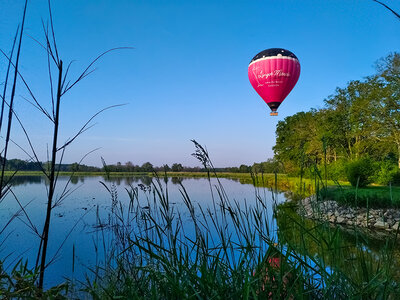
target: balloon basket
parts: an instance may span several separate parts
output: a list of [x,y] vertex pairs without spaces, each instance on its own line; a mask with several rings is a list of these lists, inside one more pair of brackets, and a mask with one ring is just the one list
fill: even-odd
[[270,116],[278,116],[278,112],[270,112]]

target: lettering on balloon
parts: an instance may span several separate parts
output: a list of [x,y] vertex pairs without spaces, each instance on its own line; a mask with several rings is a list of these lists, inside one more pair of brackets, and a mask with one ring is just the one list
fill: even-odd
[[[277,69],[279,70],[274,70],[268,73],[264,73],[264,70],[260,68],[256,67],[254,67],[252,71],[255,76],[256,80],[257,80],[258,86],[262,86],[266,84],[277,83],[282,83],[282,81],[275,80],[267,80],[270,79],[276,79],[276,77],[289,77],[292,75],[289,73],[281,71],[283,70]],[[277,85],[268,85],[271,86],[279,86]]]

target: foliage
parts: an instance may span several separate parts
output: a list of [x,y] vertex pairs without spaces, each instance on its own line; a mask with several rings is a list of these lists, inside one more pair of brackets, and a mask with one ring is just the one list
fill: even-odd
[[3,264],[0,262],[0,298],[3,299],[49,299],[67,299],[68,289],[69,288],[68,284],[63,284],[56,286],[44,291],[37,287],[36,283],[38,276],[39,269],[33,270],[28,268],[26,263],[19,261],[9,273],[3,269]]
[[[325,106],[319,110],[313,109],[308,112],[300,112],[286,118],[278,123],[276,130],[276,145],[274,146],[275,158],[283,163],[292,174],[299,174],[305,169],[313,165],[322,166],[326,167],[329,177],[333,179],[343,178],[343,165],[347,162],[356,161],[363,157],[369,157],[379,165],[373,180],[383,184],[391,181],[392,171],[400,166],[400,53],[392,53],[376,62],[376,73],[362,80],[352,80],[345,87],[336,89],[335,94],[325,99]],[[310,176],[311,174],[303,173],[302,176]],[[390,160],[391,166],[386,158],[395,158]]]
[[400,188],[396,187],[370,187],[360,188],[346,187],[340,186],[342,187],[332,187],[328,188],[324,196],[330,200],[334,200],[344,205],[351,206],[375,208],[400,208]]
[[327,172],[328,178],[330,178],[333,180],[339,181],[340,180],[345,181],[347,180],[347,176],[346,169],[348,163],[346,160],[342,159],[341,160],[335,161],[327,165]]
[[180,172],[184,170],[182,169],[184,169],[182,165],[178,163],[174,163],[171,168],[171,171],[174,172]]
[[383,185],[396,184],[400,182],[394,182],[395,180],[396,174],[400,172],[399,171],[396,165],[393,161],[387,160],[382,160],[384,161],[376,162],[374,169],[376,170],[373,180],[375,182]]
[[281,162],[280,162],[274,158],[271,158],[267,160],[267,161],[259,163],[254,163],[252,167],[251,166],[251,171],[254,173],[285,173],[284,167]]
[[364,187],[370,183],[371,181],[371,177],[373,173],[372,164],[371,160],[368,158],[364,158],[349,163],[347,166],[347,170],[346,171],[348,180],[352,186]]

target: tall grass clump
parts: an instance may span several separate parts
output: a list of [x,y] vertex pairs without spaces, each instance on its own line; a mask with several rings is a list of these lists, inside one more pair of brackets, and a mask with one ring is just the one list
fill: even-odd
[[[115,241],[114,257],[106,263],[93,282],[88,281],[86,291],[94,298],[121,297],[127,299],[186,299],[190,298],[217,299],[243,299],[288,297],[309,288],[300,274],[299,267],[291,263],[282,247],[277,244],[271,228],[272,220],[264,199],[257,194],[257,201],[254,207],[250,207],[245,203],[230,200],[219,180],[209,178],[211,205],[207,207],[193,202],[184,186],[180,183],[180,191],[186,211],[177,211],[171,203],[168,193],[168,181],[156,173],[150,185],[140,189],[132,187],[127,191],[130,199],[128,212],[124,210],[122,204],[117,203],[112,223]],[[196,143],[195,155],[204,165],[213,166],[205,149]],[[142,193],[145,198],[138,197]]]

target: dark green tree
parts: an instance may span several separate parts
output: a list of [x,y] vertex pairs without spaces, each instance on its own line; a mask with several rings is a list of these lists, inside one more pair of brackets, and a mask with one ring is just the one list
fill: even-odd
[[141,170],[144,172],[152,172],[154,170],[153,165],[149,162],[144,163],[141,167]]
[[183,167],[180,163],[174,163],[171,168],[171,171],[174,172],[179,172],[183,171],[184,168]]

